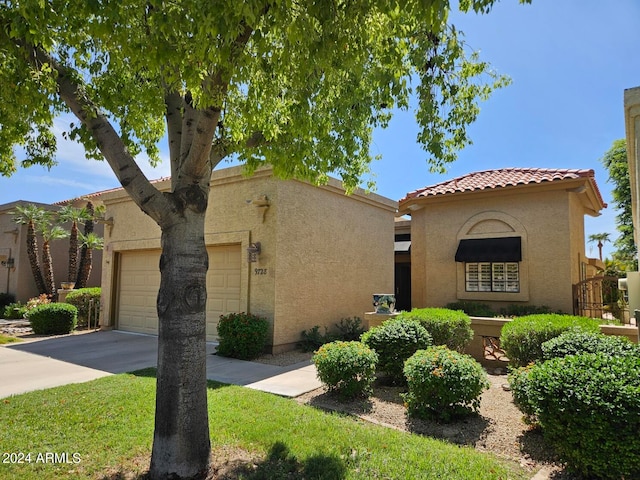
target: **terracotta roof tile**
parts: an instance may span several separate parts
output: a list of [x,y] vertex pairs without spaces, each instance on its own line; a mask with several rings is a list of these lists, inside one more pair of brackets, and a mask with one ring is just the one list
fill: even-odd
[[475,172],[433,185],[408,193],[400,202],[415,198],[450,194],[516,186],[520,185],[537,184],[580,178],[589,178],[602,204],[606,206],[595,182],[593,169],[556,169],[534,168],[503,168],[498,169]]

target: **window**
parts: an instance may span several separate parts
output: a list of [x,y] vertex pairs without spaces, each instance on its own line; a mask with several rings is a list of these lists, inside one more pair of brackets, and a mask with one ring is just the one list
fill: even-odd
[[465,286],[466,291],[479,292],[502,292],[517,293],[520,291],[519,270],[519,264],[515,262],[471,262],[465,264]]

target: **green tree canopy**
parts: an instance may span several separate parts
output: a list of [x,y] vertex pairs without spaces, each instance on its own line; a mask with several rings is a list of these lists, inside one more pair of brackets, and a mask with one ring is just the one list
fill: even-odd
[[[54,117],[69,112],[76,117],[63,134],[83,144],[88,157],[105,158],[129,196],[162,228],[161,284],[158,295],[159,339],[155,428],[150,474],[152,478],[191,477],[207,468],[210,450],[206,400],[205,310],[207,257],[203,231],[211,172],[219,162],[231,155],[245,163],[249,172],[262,165],[271,165],[276,175],[322,182],[330,172],[341,176],[347,188],[354,189],[368,170],[372,130],[388,124],[394,108],[408,109],[411,96],[417,98],[416,120],[420,128],[417,140],[424,147],[433,168],[442,169],[469,140],[466,128],[479,114],[478,102],[507,81],[493,74],[487,64],[465,50],[461,33],[448,23],[450,1],[384,0],[371,1],[223,0],[206,2],[185,0],[1,0],[0,13],[0,172],[8,176],[20,165],[55,165]],[[142,152],[154,163],[159,162],[159,141],[167,135],[171,168],[171,192],[160,192],[145,177],[134,159]],[[487,13],[495,0],[459,0],[460,10]]]
[[637,250],[635,242],[632,218],[631,194],[626,144],[625,139],[619,139],[614,141],[611,147],[600,160],[609,173],[609,180],[614,186],[612,191],[613,203],[618,213],[616,217],[616,225],[620,235],[614,242],[615,251],[613,257],[621,263],[628,270],[637,270]]

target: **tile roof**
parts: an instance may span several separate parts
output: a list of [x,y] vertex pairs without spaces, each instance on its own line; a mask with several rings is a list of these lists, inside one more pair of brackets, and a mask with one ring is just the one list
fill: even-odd
[[471,173],[408,193],[400,202],[422,197],[430,197],[449,194],[513,187],[521,185],[538,184],[580,178],[585,178],[590,180],[598,198],[602,205],[606,207],[595,181],[593,169],[556,169],[534,168],[502,168]]

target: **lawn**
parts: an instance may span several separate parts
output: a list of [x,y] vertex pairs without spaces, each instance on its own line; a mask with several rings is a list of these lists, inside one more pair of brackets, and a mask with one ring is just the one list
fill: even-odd
[[19,338],[7,335],[1,334],[0,335],[0,345],[13,343],[22,341]]
[[[242,451],[256,459],[249,466],[239,465],[234,472],[235,478],[401,479],[520,480],[528,479],[529,475],[517,465],[474,450],[370,424],[348,417],[324,412],[288,399],[250,389],[211,382],[208,394],[212,445],[215,452]],[[1,479],[86,478],[109,479],[129,478],[130,472],[142,474],[148,466],[153,428],[155,370],[146,370],[132,374],[115,375],[89,382],[20,395],[0,400],[0,439],[3,454],[0,472]]]

